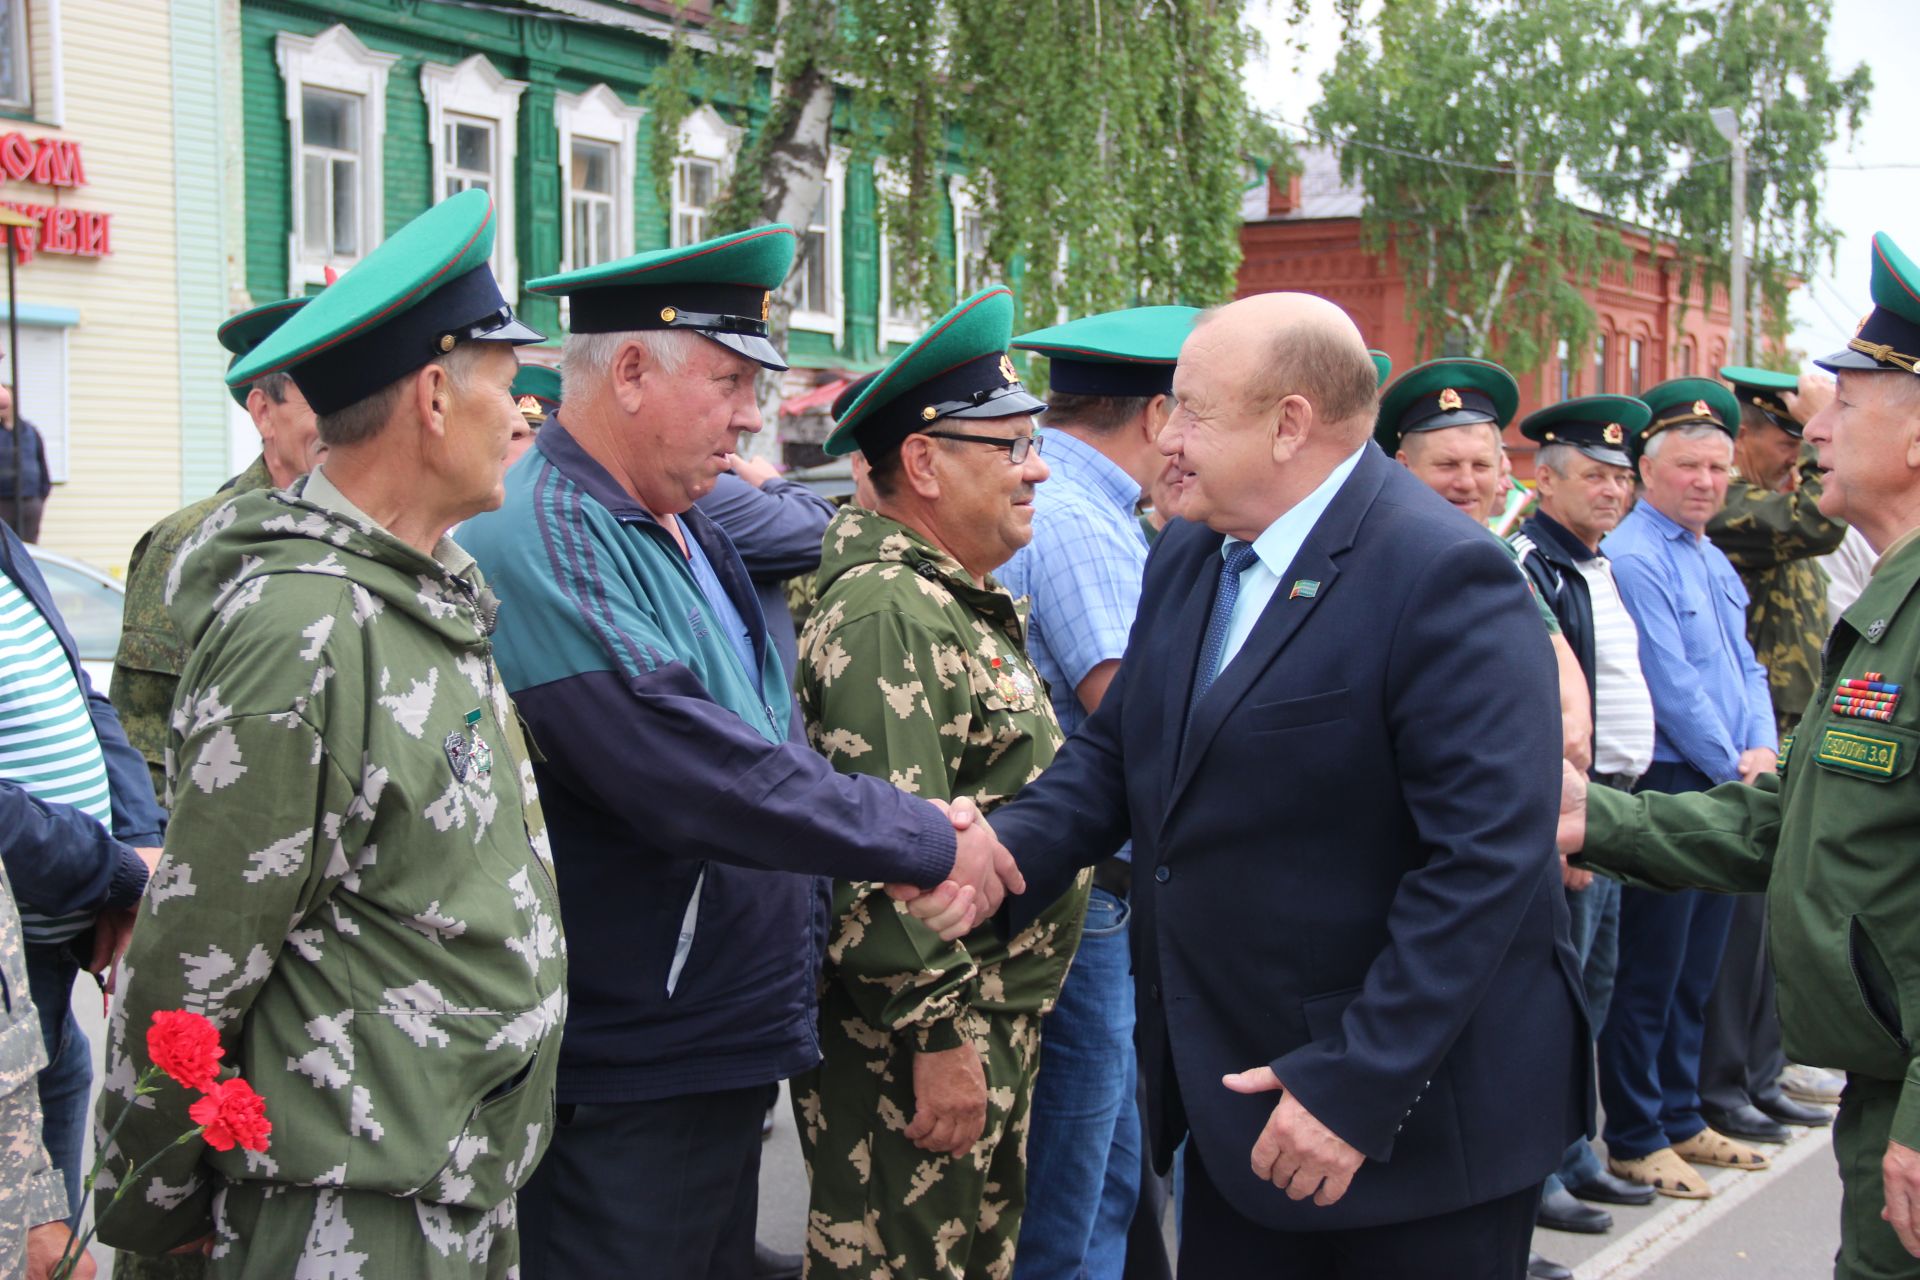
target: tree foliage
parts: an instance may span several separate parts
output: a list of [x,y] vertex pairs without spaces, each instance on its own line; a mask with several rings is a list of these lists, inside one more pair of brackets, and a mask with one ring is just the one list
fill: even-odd
[[948,178],[959,173],[988,217],[988,258],[1001,278],[1017,277],[1025,315],[1032,323],[1139,302],[1215,302],[1230,297],[1239,260],[1239,202],[1250,152],[1279,145],[1247,106],[1239,77],[1251,40],[1240,19],[1244,0],[717,0],[710,31],[721,47],[701,52],[683,34],[649,95],[657,175],[669,175],[679,124],[694,101],[708,100],[750,130],[716,220],[722,229],[804,217],[818,202],[829,145],[849,146],[854,165],[875,161],[888,175],[880,205],[896,273],[931,313],[952,305],[954,276],[944,251]]
[[1312,123],[1340,144],[1342,172],[1366,192],[1365,235],[1376,252],[1392,247],[1407,280],[1409,303],[1428,349],[1457,334],[1471,354],[1496,356],[1519,372],[1538,367],[1559,339],[1584,343],[1593,318],[1579,287],[1628,250],[1611,218],[1632,219],[1677,243],[1682,284],[1727,280],[1731,189],[1728,149],[1707,116],[1715,105],[1737,108],[1748,143],[1753,311],[1784,328],[1786,289],[1835,239],[1821,212],[1822,150],[1865,109],[1870,82],[1864,67],[1836,79],[1822,47],[1830,0],[1394,0],[1371,17],[1344,0],[1345,35]]

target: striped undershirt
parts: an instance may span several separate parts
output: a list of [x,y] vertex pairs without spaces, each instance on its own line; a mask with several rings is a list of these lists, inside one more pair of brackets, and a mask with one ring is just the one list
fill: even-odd
[[1594,771],[1601,774],[1637,777],[1645,773],[1653,757],[1655,718],[1651,697],[1640,665],[1638,631],[1620,595],[1608,560],[1602,555],[1578,561],[1576,566],[1587,583],[1592,608],[1595,654]]
[[[103,754],[75,671],[50,624],[8,574],[0,573],[0,778],[45,802],[71,805],[110,827],[110,792]],[[48,918],[21,903],[21,917],[27,942],[41,944],[62,942],[86,930],[94,916],[89,911]]]

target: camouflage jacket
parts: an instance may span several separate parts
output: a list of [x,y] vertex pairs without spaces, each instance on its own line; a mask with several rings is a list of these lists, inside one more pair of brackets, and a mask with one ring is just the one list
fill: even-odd
[[[7,1170],[0,1182],[0,1218],[12,1231],[66,1218],[68,1203],[62,1173],[54,1168],[43,1142],[37,1076],[47,1061],[39,1017],[30,995],[22,923],[4,866],[0,864],[0,1121],[6,1125],[0,1141],[0,1168]],[[8,1252],[20,1245],[0,1243],[0,1273],[15,1255]]]
[[[800,639],[797,687],[810,741],[840,770],[879,776],[912,793],[945,800],[967,795],[989,813],[1049,765],[1062,739],[1045,687],[1025,654],[1024,612],[993,579],[977,587],[957,562],[896,521],[850,506],[834,518],[825,536],[817,602]],[[929,1052],[958,1046],[963,1029],[955,1020],[973,1011],[1044,1012],[1052,1007],[1079,939],[1090,874],[1083,872],[1072,889],[1008,942],[991,922],[954,943],[945,943],[869,882],[835,884],[835,923],[827,952],[826,981],[844,984],[870,1028],[915,1034],[915,1048]]]
[[490,656],[493,603],[463,550],[446,541],[429,558],[359,515],[317,471],[290,491],[249,492],[219,506],[183,544],[167,580],[168,610],[190,651],[168,737],[170,836],[143,903],[110,1021],[100,1121],[111,1127],[148,1062],[144,1036],[154,1011],[184,1007],[220,1027],[226,1058],[263,1096],[274,1133],[266,1153],[214,1152],[197,1142],[171,1150],[109,1214],[104,1210],[118,1178],[189,1129],[187,1091],[170,1083],[137,1105],[112,1147],[97,1199],[106,1243],[153,1254],[206,1233],[212,1190],[221,1178],[348,1188],[491,1210],[526,1180],[550,1138],[554,1076],[565,1003],[565,955],[544,832],[521,732]]
[[183,542],[214,510],[238,494],[273,487],[264,454],[215,494],[180,509],[158,522],[138,541],[128,564],[123,624],[109,694],[132,746],[145,758],[152,773],[156,797],[164,796],[167,723],[176,686],[189,654],[165,609],[165,586],[173,560]]
[[1724,508],[1708,525],[1708,537],[1732,562],[1748,591],[1747,634],[1757,660],[1767,672],[1776,721],[1782,733],[1789,731],[1813,694],[1827,626],[1826,574],[1814,559],[1838,548],[1848,526],[1821,514],[1817,505],[1822,486],[1811,450],[1802,456],[1798,489],[1789,493],[1767,490],[1734,475]]

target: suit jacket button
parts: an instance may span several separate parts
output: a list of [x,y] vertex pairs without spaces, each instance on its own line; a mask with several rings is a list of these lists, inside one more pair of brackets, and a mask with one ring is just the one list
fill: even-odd
[[1154,873],[1156,881],[1163,884],[1170,880],[1170,869],[1164,865],[1157,868]]

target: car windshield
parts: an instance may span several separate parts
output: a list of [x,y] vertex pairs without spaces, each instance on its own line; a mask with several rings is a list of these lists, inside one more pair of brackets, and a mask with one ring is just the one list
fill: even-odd
[[122,592],[71,567],[41,560],[38,565],[52,594],[55,606],[75,640],[82,660],[111,662],[117,650],[123,617],[124,599]]

